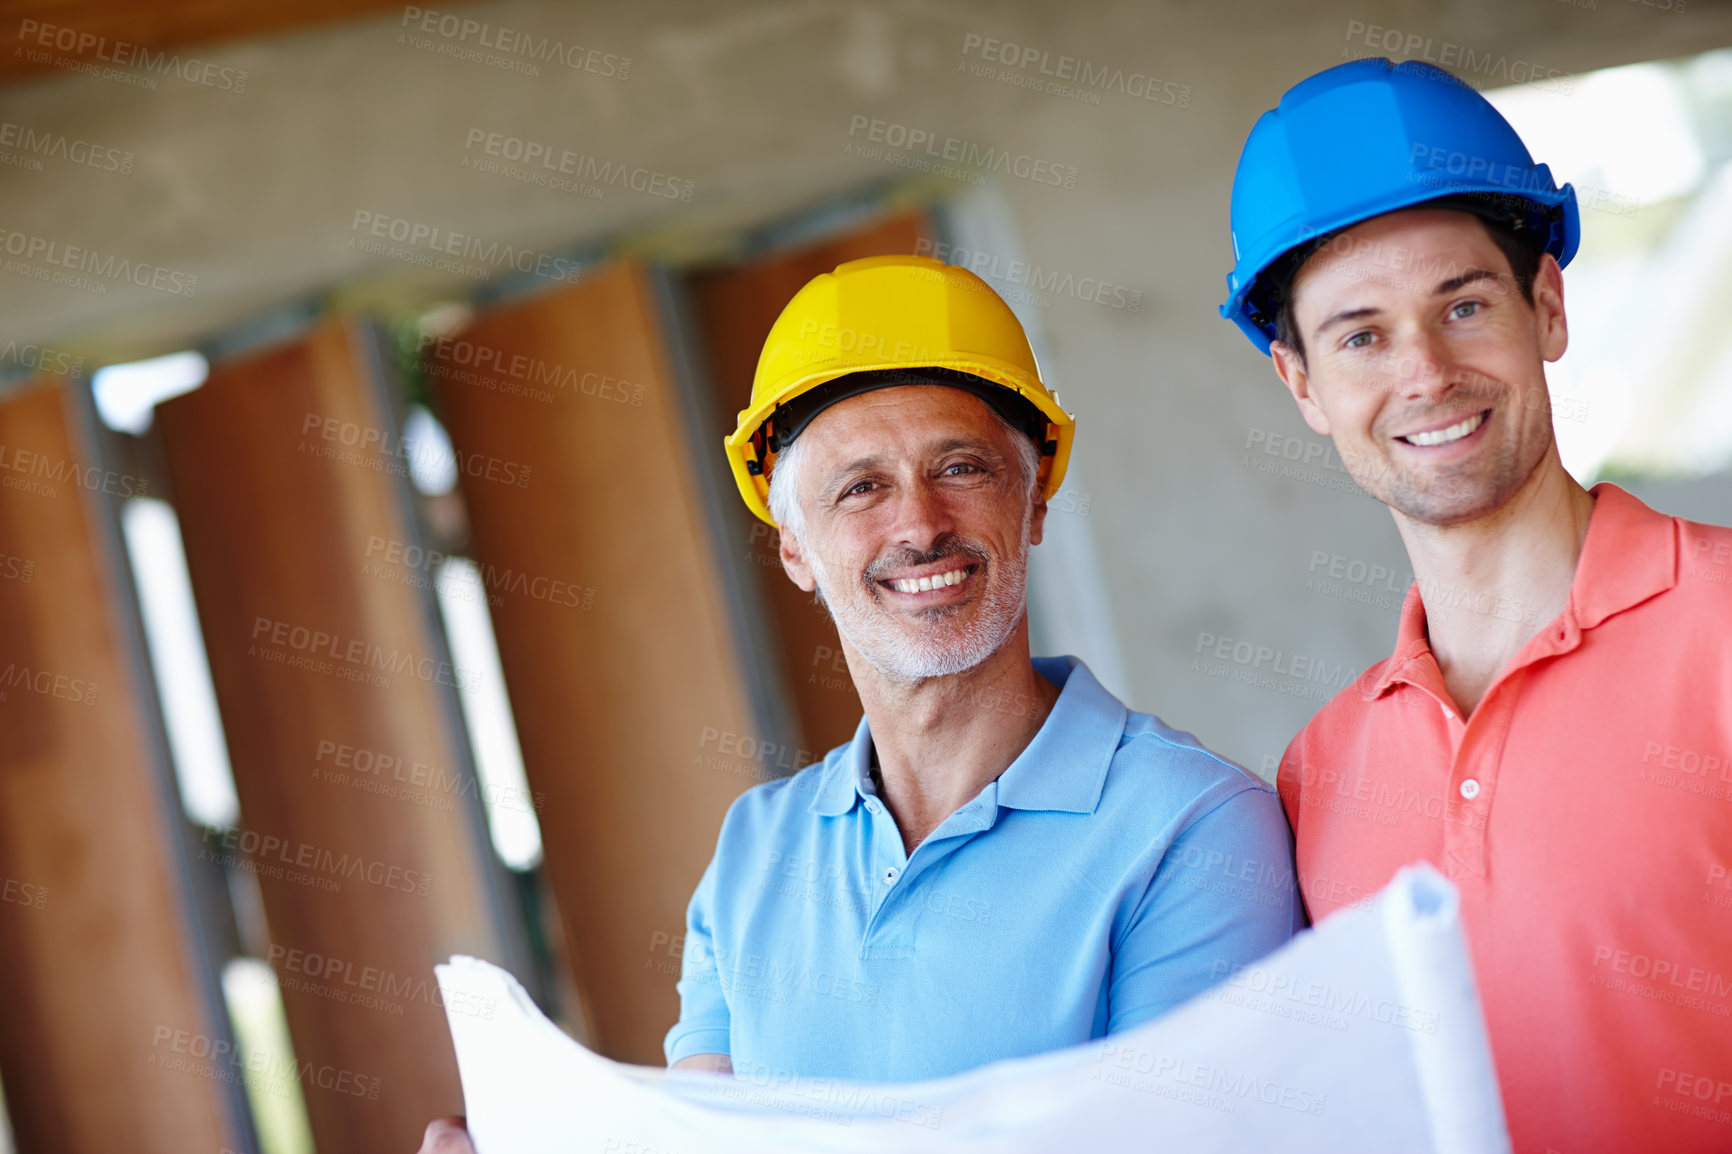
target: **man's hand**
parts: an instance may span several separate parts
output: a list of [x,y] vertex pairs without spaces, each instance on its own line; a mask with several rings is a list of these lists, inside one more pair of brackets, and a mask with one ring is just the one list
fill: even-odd
[[476,1154],[467,1134],[464,1117],[456,1116],[433,1120],[428,1126],[424,1134],[423,1142],[416,1154]]
[[723,1074],[733,1074],[730,1055],[705,1053],[691,1055],[674,1064],[670,1069],[693,1070]]

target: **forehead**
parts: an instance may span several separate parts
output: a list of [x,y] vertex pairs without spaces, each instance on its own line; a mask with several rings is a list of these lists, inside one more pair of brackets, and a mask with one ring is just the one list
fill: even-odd
[[1477,267],[1507,273],[1509,265],[1481,219],[1468,212],[1454,209],[1414,208],[1377,216],[1335,236],[1305,262],[1292,282],[1294,310],[1310,313],[1345,295],[1357,292],[1383,295],[1398,292],[1429,296],[1439,284]]
[[982,400],[962,390],[938,385],[900,385],[877,389],[834,404],[814,418],[801,435],[805,454],[820,468],[836,467],[851,458],[863,455],[879,456],[918,453],[959,440],[984,441],[1005,450],[1010,433]]

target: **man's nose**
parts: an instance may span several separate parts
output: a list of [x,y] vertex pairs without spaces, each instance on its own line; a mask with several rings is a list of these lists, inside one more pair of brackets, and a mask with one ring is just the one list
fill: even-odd
[[921,478],[903,486],[896,498],[896,516],[891,529],[895,542],[922,553],[929,551],[938,540],[956,527],[954,517],[942,492],[929,480]]
[[1420,325],[1403,335],[1391,387],[1398,395],[1407,399],[1421,399],[1436,395],[1447,388],[1451,379],[1449,354],[1438,334],[1428,327]]

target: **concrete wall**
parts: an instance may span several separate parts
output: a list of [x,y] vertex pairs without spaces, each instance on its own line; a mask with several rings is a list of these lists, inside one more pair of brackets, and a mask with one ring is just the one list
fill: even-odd
[[[1332,686],[1289,676],[1264,689],[1228,681],[1195,664],[1213,636],[1356,671],[1389,651],[1406,563],[1387,513],[1326,467],[1299,481],[1255,469],[1320,443],[1306,431],[1262,359],[1216,312],[1230,258],[1225,205],[1236,155],[1254,118],[1302,75],[1387,45],[1456,62],[1485,87],[1732,44],[1732,6],[1694,0],[1683,13],[1632,0],[1306,3],[1073,2],[1068,4],[793,0],[576,4],[512,0],[446,10],[485,24],[580,46],[572,67],[424,29],[412,11],[259,43],[181,52],[235,71],[203,84],[163,75],[154,89],[59,72],[0,94],[4,120],[133,154],[128,174],[46,158],[41,172],[0,167],[4,228],[197,277],[196,296],[108,282],[104,293],[0,274],[0,339],[48,340],[101,362],[182,347],[288,300],[329,289],[342,306],[373,307],[430,299],[474,283],[366,251],[358,211],[552,252],[621,236],[659,251],[697,251],[734,227],[763,224],[870,183],[908,176],[904,131],[1043,163],[995,178],[1025,259],[1062,279],[1037,302],[1052,377],[1079,417],[1080,488],[1070,509],[1097,561],[1128,698],[1256,768],[1277,754]],[[602,198],[527,184],[465,166],[488,156],[465,143],[492,131],[672,178],[649,192],[605,185]],[[1055,94],[1028,87],[1067,56],[1109,75],[1109,86]],[[1343,574],[1380,564],[1398,579],[1342,588],[1372,605],[1306,588],[1339,557]],[[987,39],[1017,44],[1025,69],[982,60]],[[1066,277],[1123,287],[1105,303],[1085,299]],[[1121,68],[1127,90],[1155,82],[1153,101],[1111,85]]]

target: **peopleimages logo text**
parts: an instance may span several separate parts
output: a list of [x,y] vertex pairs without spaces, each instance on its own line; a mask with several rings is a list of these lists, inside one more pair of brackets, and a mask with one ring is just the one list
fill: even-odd
[[173,75],[188,83],[241,94],[245,92],[248,76],[246,71],[164,50],[154,51],[147,46],[122,40],[115,40],[80,29],[24,18],[20,22],[16,38],[21,46],[15,52],[36,63],[62,63],[47,56],[46,50],[71,54],[67,64],[77,64],[93,60],[160,76]]
[[428,36],[436,36],[452,44],[486,49],[532,62],[559,65],[571,70],[587,72],[610,79],[627,80],[632,58],[551,37],[476,20],[465,16],[406,5],[399,27]]
[[1077,168],[1024,154],[1018,154],[970,140],[937,133],[931,130],[854,114],[850,119],[849,137],[864,136],[867,141],[910,155],[953,164],[965,169],[996,173],[1069,189],[1076,188]]

